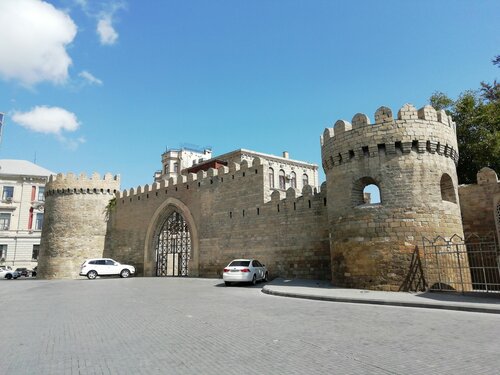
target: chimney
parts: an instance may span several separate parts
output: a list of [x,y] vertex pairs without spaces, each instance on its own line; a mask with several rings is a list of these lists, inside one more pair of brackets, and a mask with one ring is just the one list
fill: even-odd
[[287,151],[283,151],[283,158],[289,159],[289,152]]

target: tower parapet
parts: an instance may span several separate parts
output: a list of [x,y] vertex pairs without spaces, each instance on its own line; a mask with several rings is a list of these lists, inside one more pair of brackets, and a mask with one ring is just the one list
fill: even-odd
[[[410,104],[404,104],[395,119],[390,108],[380,107],[375,114],[375,124],[371,124],[370,119],[362,113],[355,114],[351,122],[340,120],[335,123],[334,128],[326,128],[321,138],[322,160],[327,182],[328,217],[331,237],[332,279],[334,283],[344,286],[378,289],[397,290],[401,287],[408,271],[413,253],[422,242],[423,238],[450,237],[454,234],[464,235],[458,201],[458,183],[456,169],[458,154],[455,122],[443,111],[436,112],[430,105],[418,110]],[[375,185],[380,191],[380,204],[365,204],[363,192],[368,185]]]
[[451,117],[443,111],[436,111],[432,106],[426,106],[418,110],[412,104],[405,104],[398,112],[398,117],[394,119],[391,109],[387,107],[380,107],[375,114],[375,123],[371,124],[370,119],[365,114],[359,113],[354,116],[351,122],[339,119],[332,128],[327,128],[321,137],[322,159],[324,169],[327,170],[344,163],[366,157],[377,157],[381,154],[392,155],[409,153],[413,150],[421,154],[426,152],[451,158],[456,164],[458,160],[458,151],[456,135],[456,126]]
[[120,188],[120,177],[107,174],[102,178],[96,173],[89,177],[84,174],[77,176],[69,173],[51,176],[46,186],[45,214],[41,242],[39,261],[38,277],[47,279],[56,278],[77,278],[79,273],[79,266],[87,258],[102,257],[107,226],[106,217],[106,212],[114,195]]

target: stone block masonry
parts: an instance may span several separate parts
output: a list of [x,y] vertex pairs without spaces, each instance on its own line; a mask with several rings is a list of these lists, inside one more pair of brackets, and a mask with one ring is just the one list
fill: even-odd
[[[87,258],[104,256],[135,265],[139,276],[156,276],[162,259],[174,263],[173,269],[187,271],[188,276],[219,277],[230,260],[237,258],[256,258],[267,265],[271,277],[326,279],[339,286],[385,290],[399,290],[408,275],[414,255],[420,252],[425,239],[463,237],[462,213],[466,232],[500,228],[500,196],[498,180],[494,171],[485,168],[478,176],[478,185],[459,188],[456,171],[458,153],[455,124],[446,113],[426,106],[418,110],[408,103],[399,110],[396,119],[388,107],[380,107],[375,114],[375,125],[365,114],[357,113],[350,121],[338,120],[333,128],[325,129],[321,139],[322,163],[327,179],[319,190],[307,185],[300,189],[275,189],[270,176],[276,158],[264,154],[242,162],[177,177],[119,192],[119,177],[59,175],[48,182],[46,189],[45,221],[42,235],[39,274],[42,278],[78,278],[79,265]],[[364,189],[372,183],[380,189],[380,204],[365,203]],[[436,275],[424,270],[428,285],[438,282]],[[184,247],[179,256],[175,249],[180,242]],[[183,217],[170,228],[171,218]],[[446,281],[455,282],[454,275],[446,275]]]
[[107,229],[106,208],[120,187],[120,178],[107,173],[102,179],[96,172],[89,178],[83,174],[78,177],[70,173],[66,176],[62,174],[51,176],[46,186],[45,217],[42,233],[40,255],[38,265],[38,277],[48,279],[77,278],[80,266],[86,258],[102,257]]
[[[322,159],[327,181],[328,218],[331,237],[332,280],[334,284],[355,287],[390,290],[399,290],[408,272],[413,252],[422,244],[423,238],[450,237],[454,234],[463,235],[457,188],[456,163],[458,159],[455,125],[443,111],[438,113],[431,107],[427,106],[417,111],[413,106],[407,104],[401,108],[395,120],[389,107],[381,107],[375,114],[376,123],[372,125],[365,114],[356,114],[350,123],[343,120],[336,121],[334,128],[326,129],[322,137]],[[381,204],[364,204],[363,189],[371,183],[380,189]],[[436,280],[426,280],[431,284]]]
[[496,234],[497,238],[500,238],[500,183],[496,174],[492,169],[486,167],[477,173],[477,184],[473,185],[463,185],[459,186],[459,193],[462,212],[464,231],[466,237],[473,235],[486,238]]
[[116,209],[111,218],[105,253],[110,256],[124,258],[138,266],[139,275],[154,276],[156,263],[155,236],[157,229],[173,211],[180,212],[189,224],[192,237],[192,251],[189,268],[190,276],[220,277],[223,267],[234,258],[257,258],[269,268],[271,277],[275,276],[325,279],[329,277],[330,267],[325,198],[325,192],[314,193],[309,185],[304,188],[300,197],[294,188],[287,189],[286,197],[281,198],[279,190],[273,193],[270,201],[265,202],[265,172],[269,167],[263,160],[256,158],[253,163],[244,161],[241,165],[233,163],[228,167],[203,171],[149,186],[145,186],[118,194]]

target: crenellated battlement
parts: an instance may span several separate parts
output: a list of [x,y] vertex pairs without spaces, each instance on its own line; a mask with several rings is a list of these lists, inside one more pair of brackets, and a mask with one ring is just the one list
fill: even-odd
[[93,173],[90,177],[83,173],[76,175],[72,173],[65,174],[59,173],[59,174],[50,176],[49,180],[46,186],[46,191],[45,193],[47,196],[59,194],[114,194],[120,190],[120,176],[107,173],[102,177],[97,173]]
[[335,123],[333,128],[326,128],[320,138],[323,158],[323,167],[327,170],[337,165],[362,158],[386,155],[408,154],[412,151],[419,153],[434,153],[452,158],[456,164],[458,160],[458,150],[456,136],[456,126],[452,119],[444,110],[438,111],[428,105],[418,110],[412,104],[406,104],[398,112],[396,120],[390,108],[382,106],[375,113],[375,121],[373,125],[368,116],[362,113],[355,114],[350,122],[343,120],[339,120]]
[[310,185],[304,186],[301,191],[291,187],[286,190],[286,194],[284,198],[281,195],[279,191],[274,191],[271,195],[271,200],[264,205],[264,207],[269,207],[274,210],[280,211],[280,207],[286,208],[290,211],[296,211],[297,205],[300,204],[304,204],[308,201],[308,208],[313,208],[313,206],[320,207],[326,206],[327,187],[325,181],[321,186],[320,191],[313,189]]
[[181,175],[176,178],[174,177],[150,185],[148,184],[134,188],[116,192],[117,199],[130,198],[129,202],[136,200],[140,200],[140,196],[145,194],[149,197],[150,192],[158,196],[158,192],[167,190],[178,191],[202,189],[208,188],[216,182],[227,182],[234,181],[236,177],[244,177],[248,174],[252,174],[263,173],[258,171],[263,167],[263,160],[257,157],[252,161],[245,160],[241,164],[235,163],[230,163],[229,166],[223,166],[217,169],[211,168],[206,171],[200,171],[196,173],[190,173],[187,175]]

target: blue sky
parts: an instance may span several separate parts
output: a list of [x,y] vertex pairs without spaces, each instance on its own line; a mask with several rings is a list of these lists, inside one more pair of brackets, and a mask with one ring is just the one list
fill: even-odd
[[292,158],[321,164],[319,136],[339,118],[350,120],[355,113],[364,112],[373,120],[374,111],[383,104],[396,111],[407,101],[420,109],[435,90],[443,91],[453,98],[464,90],[478,88],[480,81],[492,81],[498,77],[498,69],[491,64],[492,58],[500,53],[500,1],[308,1],[262,0],[192,1],[0,0],[0,112],[6,113],[0,158],[34,160],[40,165],[55,172],[109,172],[121,175],[123,189],[151,183],[154,171],[161,168],[161,154],[166,147],[175,148],[188,144],[212,147],[215,155],[242,148],[279,155],[286,149]]

